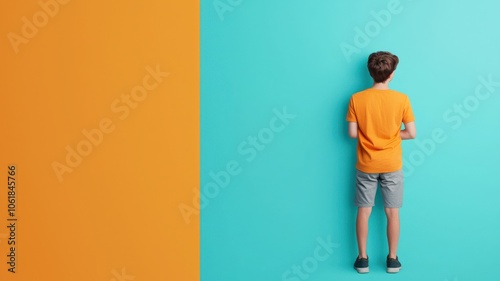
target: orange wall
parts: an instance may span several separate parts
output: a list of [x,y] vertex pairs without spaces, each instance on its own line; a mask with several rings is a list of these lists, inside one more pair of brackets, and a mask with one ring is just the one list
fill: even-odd
[[[186,226],[178,209],[179,203],[192,200],[192,189],[199,186],[199,4],[192,1],[105,1],[31,0],[3,2],[0,7],[1,100],[1,118],[0,173],[4,174],[0,187],[0,280],[51,280],[55,281],[124,280],[199,280],[199,219]],[[7,223],[7,165],[16,164],[16,274],[7,271],[8,238]]]

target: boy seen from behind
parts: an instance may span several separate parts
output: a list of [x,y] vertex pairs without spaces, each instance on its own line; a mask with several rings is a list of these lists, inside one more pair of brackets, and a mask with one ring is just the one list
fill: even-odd
[[[349,105],[347,116],[349,137],[358,139],[357,150],[355,203],[358,208],[356,223],[356,231],[358,247],[358,255],[353,267],[360,273],[369,273],[369,261],[366,248],[368,233],[368,222],[375,200],[376,189],[380,183],[387,220],[387,232],[389,251],[386,261],[386,268],[388,273],[398,273],[401,267],[397,254],[400,228],[399,215],[399,210],[402,206],[403,194],[402,150],[401,141],[416,138],[415,120],[408,96],[389,88],[389,84],[393,78],[395,70],[399,62],[398,57],[388,52],[377,52],[371,54],[368,59],[368,70],[374,82],[372,87],[352,95]],[[400,130],[403,123],[404,129]]]

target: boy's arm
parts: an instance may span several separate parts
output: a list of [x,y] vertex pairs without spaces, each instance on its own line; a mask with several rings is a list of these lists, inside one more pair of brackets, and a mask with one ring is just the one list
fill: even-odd
[[405,123],[405,129],[400,131],[400,135],[402,140],[414,139],[416,136],[416,130],[415,123],[413,122],[408,122],[410,123]]
[[348,125],[348,132],[350,137],[353,138],[358,138],[358,127],[357,122],[349,122]]

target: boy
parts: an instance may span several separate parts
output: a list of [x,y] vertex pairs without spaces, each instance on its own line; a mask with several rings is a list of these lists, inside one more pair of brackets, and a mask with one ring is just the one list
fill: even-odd
[[[369,273],[369,268],[366,247],[368,232],[368,220],[372,209],[378,184],[381,188],[387,220],[387,231],[389,250],[386,262],[388,273],[396,273],[400,271],[401,265],[396,254],[399,240],[399,209],[402,205],[403,189],[402,154],[401,140],[416,138],[416,131],[413,114],[408,96],[393,90],[389,89],[389,82],[393,79],[394,73],[399,61],[398,57],[388,52],[377,52],[371,54],[368,59],[368,70],[374,82],[372,87],[351,96],[347,116],[349,136],[358,139],[356,173],[356,190],[355,203],[358,208],[356,223],[356,233],[359,253],[353,267],[360,273]],[[404,123],[405,129],[401,130],[401,123]]]

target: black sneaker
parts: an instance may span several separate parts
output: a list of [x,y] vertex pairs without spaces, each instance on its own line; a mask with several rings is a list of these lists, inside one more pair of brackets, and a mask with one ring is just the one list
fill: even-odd
[[393,258],[389,258],[389,256],[387,256],[387,263],[386,261],[387,267],[387,272],[390,273],[397,273],[399,272],[401,268],[401,264],[399,261],[397,255],[395,259]]
[[354,269],[359,273],[368,273],[369,271],[369,266],[368,255],[367,258],[359,258],[359,256],[358,256],[354,264]]

